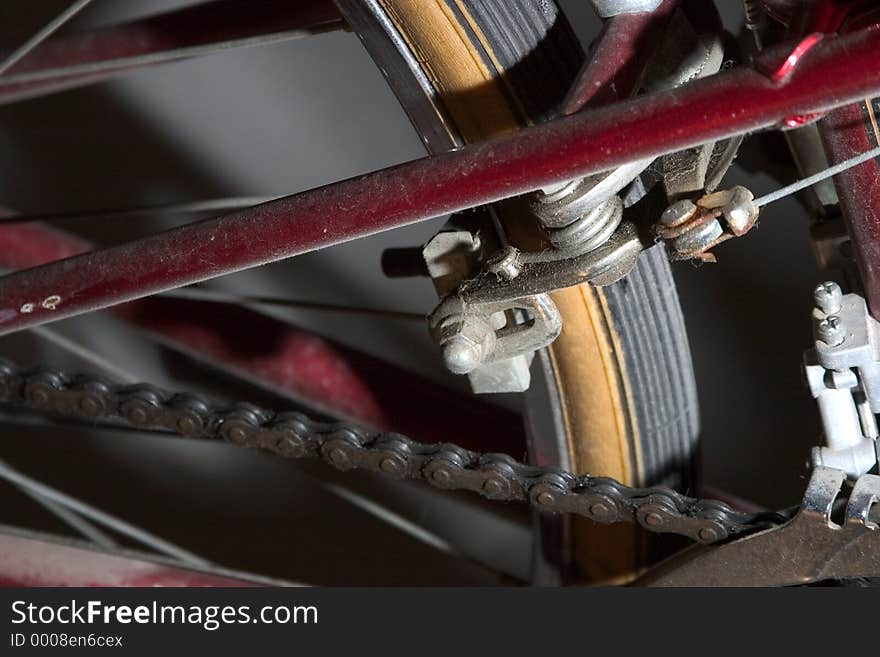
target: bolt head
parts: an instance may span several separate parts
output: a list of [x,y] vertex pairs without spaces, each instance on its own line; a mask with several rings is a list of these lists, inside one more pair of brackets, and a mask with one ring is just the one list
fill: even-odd
[[820,320],[817,326],[817,335],[820,340],[830,346],[836,346],[841,344],[844,340],[844,326],[839,316],[834,315],[830,315]]
[[443,358],[447,368],[452,372],[456,374],[466,374],[472,371],[478,367],[482,361],[480,345],[460,336],[457,336],[450,339],[443,347]]
[[831,281],[827,281],[819,284],[814,291],[815,306],[827,314],[833,314],[839,312],[841,308],[843,294],[841,288],[836,282]]
[[495,255],[488,263],[487,268],[489,272],[493,273],[503,280],[511,280],[517,277],[521,270],[519,252],[515,247],[508,246]]
[[660,223],[670,227],[679,225],[691,219],[697,211],[697,207],[691,200],[683,199],[669,206],[662,214],[660,218]]
[[756,222],[760,209],[753,203],[754,197],[751,191],[741,186],[736,186],[731,191],[731,198],[722,210],[723,215],[734,235],[741,236],[748,232]]
[[456,374],[467,374],[478,368],[494,350],[495,340],[495,330],[488,322],[479,317],[474,316],[464,317],[457,317],[451,316],[443,329],[443,335],[440,341],[444,362],[449,370]]

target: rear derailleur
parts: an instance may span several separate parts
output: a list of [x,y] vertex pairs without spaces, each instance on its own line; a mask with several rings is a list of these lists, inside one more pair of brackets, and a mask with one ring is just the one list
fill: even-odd
[[697,546],[677,555],[647,576],[644,583],[671,586],[759,586],[804,584],[816,582],[880,578],[880,475],[880,445],[875,414],[880,411],[880,323],[869,314],[864,298],[857,294],[843,294],[838,284],[824,281],[814,289],[815,307],[812,314],[815,343],[804,355],[805,380],[820,409],[825,445],[812,449],[813,472],[801,505],[792,519],[786,523],[707,550]]

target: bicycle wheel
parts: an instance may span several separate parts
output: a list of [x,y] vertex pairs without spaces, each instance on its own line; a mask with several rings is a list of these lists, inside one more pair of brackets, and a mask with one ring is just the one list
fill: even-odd
[[[661,247],[644,251],[635,270],[623,281],[600,290],[584,284],[552,294],[565,322],[561,336],[536,360],[543,371],[527,396],[528,413],[534,427],[533,459],[544,465],[555,464],[577,471],[610,476],[630,485],[664,484],[683,490],[693,487],[692,466],[699,426],[695,382],[683,318],[669,264]],[[583,61],[583,53],[559,6],[549,0],[341,0],[339,6],[386,77],[429,151],[436,152],[512,130],[551,117]],[[650,546],[638,528],[631,526],[598,526],[583,519],[544,528],[542,559],[556,577],[617,582],[640,568],[647,560]],[[536,222],[522,215],[524,209],[509,203],[498,209],[510,240],[519,245],[534,243]]]

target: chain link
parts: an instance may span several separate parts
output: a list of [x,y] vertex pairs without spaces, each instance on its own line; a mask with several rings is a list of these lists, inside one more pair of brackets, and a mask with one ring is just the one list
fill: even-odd
[[31,411],[173,433],[192,438],[222,440],[240,446],[263,450],[284,458],[318,457],[340,470],[365,469],[396,478],[422,479],[443,490],[469,490],[495,501],[525,501],[543,512],[579,514],[601,523],[636,522],[649,531],[680,534],[702,543],[713,543],[729,537],[772,526],[786,520],[780,513],[741,513],[719,501],[689,498],[665,487],[633,488],[607,477],[576,475],[560,469],[526,465],[504,454],[476,453],[450,443],[427,445],[395,433],[370,430],[354,424],[318,422],[298,412],[276,412],[241,402],[225,403],[186,393],[172,393],[148,384],[120,385],[93,376],[45,370],[26,371],[0,360],[0,401]]

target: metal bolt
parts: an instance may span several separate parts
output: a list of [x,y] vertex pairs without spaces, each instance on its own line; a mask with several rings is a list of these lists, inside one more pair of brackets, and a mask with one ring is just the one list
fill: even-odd
[[507,246],[492,257],[487,266],[487,270],[505,280],[511,280],[517,277],[521,270],[519,252],[515,247]]
[[739,185],[731,189],[731,198],[723,208],[723,214],[732,232],[737,236],[741,236],[748,232],[757,220],[759,209],[754,203],[754,194],[749,190]]
[[690,200],[684,199],[670,205],[662,214],[660,218],[660,223],[670,227],[679,225],[687,221],[693,217],[697,210],[697,206]]
[[832,314],[818,322],[817,329],[817,335],[820,340],[830,346],[836,346],[841,344],[844,340],[844,325],[840,317]]
[[655,512],[649,512],[645,517],[645,523],[650,526],[655,527],[659,526],[663,524],[663,517],[659,513]]
[[842,298],[842,291],[840,287],[836,282],[831,281],[827,281],[819,284],[814,291],[814,299],[816,307],[828,315],[837,313],[841,310]]
[[552,504],[557,500],[554,494],[548,491],[543,491],[536,496],[536,501],[538,505],[543,506],[547,506]]
[[452,320],[446,329],[446,334],[441,340],[444,361],[448,369],[454,374],[467,374],[478,368],[493,351],[495,340],[495,331],[489,323],[478,317],[471,316],[458,321]]

